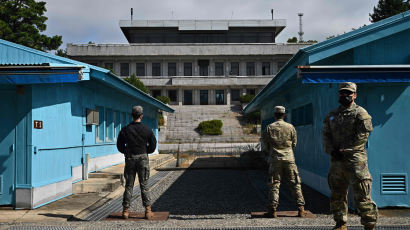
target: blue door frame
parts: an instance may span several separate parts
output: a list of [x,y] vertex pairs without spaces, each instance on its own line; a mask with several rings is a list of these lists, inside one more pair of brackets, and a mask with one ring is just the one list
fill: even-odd
[[0,90],[0,120],[1,124],[0,135],[0,205],[12,205],[14,200],[15,192],[15,169],[16,135],[16,90]]

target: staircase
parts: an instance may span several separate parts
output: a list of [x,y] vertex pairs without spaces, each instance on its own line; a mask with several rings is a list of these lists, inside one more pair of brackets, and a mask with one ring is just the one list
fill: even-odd
[[[248,142],[246,143],[259,142],[260,136],[257,134],[245,134],[243,125],[241,123],[241,107],[238,105],[234,106],[228,105],[194,105],[190,106],[171,106],[176,111],[172,114],[168,114],[166,130],[161,130],[163,137],[164,143],[239,143]],[[216,119],[222,120],[223,124],[222,130],[224,134],[220,135],[207,135],[201,136],[197,130],[199,122]]]

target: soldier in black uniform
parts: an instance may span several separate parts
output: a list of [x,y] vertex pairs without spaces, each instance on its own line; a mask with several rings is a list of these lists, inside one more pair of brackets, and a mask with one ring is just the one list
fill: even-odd
[[124,154],[125,158],[125,163],[124,176],[126,181],[125,190],[123,197],[123,208],[122,217],[126,220],[129,216],[129,211],[135,179],[137,173],[141,190],[142,201],[145,208],[145,219],[152,219],[153,215],[151,208],[151,203],[149,191],[148,182],[150,171],[148,154],[155,151],[157,142],[154,134],[150,128],[142,124],[141,122],[143,115],[143,108],[140,106],[134,106],[132,109],[132,114],[133,122],[121,129],[117,141],[117,147],[120,152]]

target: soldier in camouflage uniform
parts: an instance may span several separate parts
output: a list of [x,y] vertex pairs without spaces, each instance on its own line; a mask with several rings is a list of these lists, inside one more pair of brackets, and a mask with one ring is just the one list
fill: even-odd
[[296,146],[297,140],[297,136],[295,128],[290,124],[284,121],[285,115],[285,108],[282,106],[275,106],[274,109],[275,122],[267,126],[265,131],[263,134],[263,140],[266,150],[269,154],[268,159],[269,166],[268,175],[269,197],[269,204],[267,217],[276,218],[277,216],[276,211],[279,200],[279,190],[282,177],[283,177],[290,187],[294,199],[295,199],[298,206],[298,216],[301,217],[307,216],[304,210],[305,203],[301,188],[301,179],[300,179],[295,161],[293,150]]
[[129,209],[131,202],[134,184],[136,178],[136,174],[138,174],[138,179],[140,184],[142,201],[145,208],[145,219],[152,219],[153,215],[151,208],[151,201],[149,191],[148,180],[150,175],[150,171],[148,154],[155,151],[157,142],[155,136],[150,128],[141,123],[143,115],[143,108],[140,106],[134,106],[132,109],[133,122],[121,129],[121,130],[117,139],[117,147],[120,152],[124,154],[125,158],[125,162],[124,175],[126,182],[123,198],[123,210],[122,217],[126,220],[129,216]]
[[357,87],[355,83],[348,82],[340,84],[339,90],[339,103],[342,105],[332,112],[324,119],[323,136],[323,143],[325,152],[331,156],[330,167],[328,177],[328,181],[331,192],[330,203],[330,207],[336,223],[335,229],[341,230],[346,229],[347,215],[348,208],[347,201],[347,194],[349,185],[353,187],[356,207],[361,218],[361,222],[366,230],[374,229],[378,215],[376,204],[371,200],[371,187],[372,179],[368,169],[367,160],[367,155],[364,147],[368,139],[369,134],[372,130],[372,126],[371,117],[365,109],[355,104],[354,100],[357,96],[356,91]]

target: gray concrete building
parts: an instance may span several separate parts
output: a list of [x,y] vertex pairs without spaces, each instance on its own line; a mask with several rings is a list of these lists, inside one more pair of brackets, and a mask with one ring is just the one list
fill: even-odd
[[301,48],[308,44],[291,44],[275,43],[275,38],[286,26],[286,20],[275,19],[277,20],[122,20],[118,24],[130,44],[67,44],[67,54],[72,58],[80,61],[110,69],[119,76],[126,77],[135,74],[148,88],[152,96],[169,96],[172,105],[239,104],[239,96],[246,94],[256,95],[276,74],[283,65]]

